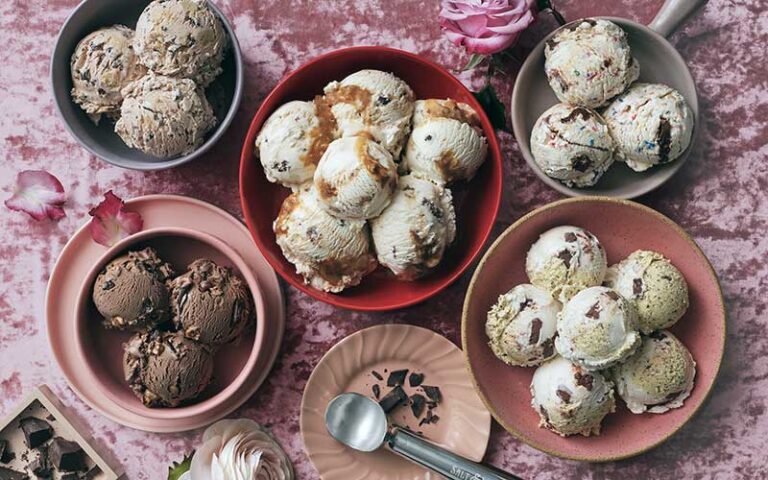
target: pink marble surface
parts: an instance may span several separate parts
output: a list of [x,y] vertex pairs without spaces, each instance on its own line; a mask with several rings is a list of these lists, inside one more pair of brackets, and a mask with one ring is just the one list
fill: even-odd
[[[443,39],[436,23],[437,3],[412,0],[216,0],[235,25],[248,64],[246,97],[234,125],[216,149],[192,165],[170,171],[143,174],[114,168],[87,154],[67,135],[55,111],[47,83],[49,58],[58,28],[78,0],[5,0],[0,3],[0,183],[3,198],[8,196],[17,170],[44,167],[60,177],[67,190],[67,217],[58,223],[36,222],[0,207],[0,412],[8,412],[32,386],[47,382],[105,444],[115,452],[131,479],[163,479],[166,465],[197,445],[201,432],[158,436],[123,428],[89,410],[67,386],[47,347],[43,306],[45,285],[57,256],[69,236],[85,221],[88,210],[108,188],[126,197],[152,193],[185,193],[212,202],[240,216],[236,176],[240,145],[248,123],[257,106],[282,75],[320,53],[348,45],[381,44],[416,52],[450,67],[459,67],[464,55]],[[494,424],[488,460],[528,478],[767,478],[768,470],[764,449],[768,441],[768,342],[764,288],[768,287],[768,161],[768,74],[768,11],[764,0],[711,0],[704,11],[671,38],[691,67],[701,95],[701,135],[690,160],[670,184],[641,200],[673,218],[692,234],[710,258],[721,278],[729,312],[728,347],[720,378],[704,410],[670,441],[642,456],[617,463],[593,465],[555,459],[516,441]],[[302,450],[297,412],[305,382],[321,355],[338,340],[362,327],[399,321],[429,327],[458,343],[461,304],[470,273],[445,292],[423,305],[391,314],[364,314],[337,310],[286,288],[289,306],[286,340],[276,365],[264,387],[237,413],[271,426],[294,460],[299,479],[318,478]],[[522,214],[559,197],[528,170],[510,134],[501,133],[506,159],[506,190],[496,234]],[[565,18],[599,14],[623,16],[649,22],[662,0],[574,1],[559,1]],[[553,25],[548,19],[523,37],[528,46]],[[499,83],[505,102],[510,97],[511,79]]]

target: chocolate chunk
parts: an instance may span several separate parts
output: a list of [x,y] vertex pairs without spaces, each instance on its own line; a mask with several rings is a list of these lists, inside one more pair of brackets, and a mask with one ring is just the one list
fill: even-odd
[[558,253],[558,258],[560,258],[563,262],[565,264],[566,268],[570,268],[572,258],[572,254],[569,250],[565,249]]
[[577,385],[581,386],[585,388],[589,391],[592,391],[593,385],[594,377],[587,373],[582,373],[581,371],[577,371],[574,378],[575,378]]
[[420,394],[415,394],[410,397],[411,403],[411,409],[414,417],[419,418],[423,414],[426,404],[426,400],[424,396]]
[[671,148],[671,123],[665,118],[661,116],[656,138],[656,142],[659,146],[659,158],[661,163],[665,163],[669,161],[669,155]]
[[571,160],[572,166],[576,171],[583,173],[587,171],[591,166],[593,162],[587,155],[582,155],[574,156]]
[[421,385],[424,379],[424,374],[414,372],[410,374],[409,379],[409,385],[412,387],[417,387]]
[[663,340],[666,338],[666,334],[664,332],[660,331],[655,331],[651,333],[650,332],[649,337],[650,337],[657,340]]
[[595,319],[599,319],[601,308],[599,302],[597,302],[586,312],[585,316],[589,318]]
[[639,295],[642,293],[643,289],[643,282],[641,278],[635,278],[633,281],[633,294],[635,295]]
[[380,397],[380,387],[378,384],[374,384],[376,385],[373,385],[372,390],[374,396],[377,401]]
[[387,386],[391,387],[404,385],[406,377],[408,374],[408,369],[402,369],[404,370],[399,370],[391,372],[388,378],[387,382]]
[[536,318],[531,321],[531,332],[529,338],[529,344],[532,345],[537,344],[540,338],[540,332],[543,324],[542,319]]
[[577,237],[575,233],[573,232],[568,232],[564,234],[564,238],[566,242],[573,243],[577,242]]
[[374,370],[371,373],[377,380],[382,381],[383,379],[383,378],[381,374]]
[[407,395],[401,386],[397,386],[384,396],[379,403],[379,404],[385,412],[385,413],[389,413],[401,405],[409,399]]
[[532,299],[527,298],[522,302],[521,302],[519,306],[519,310],[522,311],[533,305],[533,303]]
[[101,472],[100,468],[97,466],[93,466],[82,478],[82,480],[95,480],[99,475]]
[[36,448],[44,443],[51,438],[53,434],[53,430],[49,423],[43,420],[33,417],[27,417],[20,420],[20,427],[24,434],[27,446],[30,448]]
[[65,473],[61,478],[61,480],[79,480],[80,477],[75,473]]
[[28,465],[28,469],[38,478],[50,478],[52,471],[51,465],[47,456],[45,452],[42,450],[40,456],[34,460]]
[[588,109],[583,107],[576,107],[566,116],[560,120],[564,123],[569,123],[575,120],[580,117],[584,120],[588,120],[593,116],[592,112]]
[[556,392],[557,396],[562,399],[564,403],[569,403],[571,398],[571,393],[563,389],[557,389]]
[[12,458],[11,454],[8,448],[8,442],[5,440],[0,440],[0,462],[5,463],[9,463]]
[[605,68],[609,68],[612,64],[612,59],[608,58],[604,60],[603,65]]
[[544,358],[548,358],[552,356],[554,353],[554,338],[550,338],[545,341],[542,345]]
[[29,476],[23,473],[3,467],[0,467],[0,480],[29,480]]
[[49,452],[50,460],[57,470],[62,471],[80,471],[85,470],[85,466],[83,452],[80,446],[75,442],[66,440],[60,437],[55,437],[49,448]]
[[615,301],[618,301],[620,298],[619,294],[617,292],[613,291],[608,291],[607,293],[606,291],[606,296],[611,299]]
[[419,422],[419,426],[437,423],[439,421],[440,417],[434,414],[433,414],[432,410],[429,410],[424,418]]
[[435,386],[428,386],[424,385],[422,387],[425,393],[429,399],[436,403],[440,403],[442,401],[442,397],[441,392],[439,388]]
[[543,405],[539,405],[539,410],[546,423],[549,424],[550,422],[549,416],[547,411]]

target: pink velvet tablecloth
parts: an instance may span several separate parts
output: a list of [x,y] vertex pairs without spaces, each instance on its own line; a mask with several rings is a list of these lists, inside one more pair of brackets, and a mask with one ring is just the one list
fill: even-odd
[[[322,52],[353,45],[385,45],[415,52],[455,70],[466,61],[464,54],[442,37],[437,21],[437,1],[406,0],[214,0],[234,24],[247,63],[245,97],[234,124],[215,149],[191,165],[164,172],[142,173],[115,168],[88,154],[66,132],[56,112],[48,84],[49,59],[58,29],[78,0],[2,0],[0,6],[0,194],[7,199],[18,170],[47,169],[60,178],[67,191],[67,217],[56,223],[33,221],[25,215],[0,208],[0,413],[8,412],[34,386],[47,382],[104,445],[110,446],[132,480],[165,478],[166,466],[199,444],[201,431],[167,435],[148,434],[120,426],[92,411],[69,389],[48,348],[44,321],[44,292],[52,267],[69,236],[86,220],[88,211],[109,188],[124,198],[153,193],[179,193],[197,197],[240,215],[237,179],[239,154],[246,128],[259,103],[283,75]],[[768,324],[766,317],[768,274],[768,9],[765,0],[714,0],[670,39],[688,63],[699,88],[701,109],[700,134],[690,159],[669,184],[640,200],[672,218],[689,231],[710,258],[722,282],[729,316],[727,350],[719,380],[703,410],[673,438],[649,453],[617,463],[594,465],[556,459],[518,442],[494,424],[487,459],[526,478],[768,478],[768,414]],[[288,323],[283,349],[266,383],[236,415],[252,418],[272,428],[291,456],[300,479],[319,477],[303,451],[297,418],[304,385],[318,359],[341,338],[364,327],[389,322],[408,323],[432,328],[459,343],[461,305],[471,272],[466,275],[440,295],[417,307],[386,314],[365,314],[335,309],[287,287]],[[505,156],[505,193],[494,236],[524,213],[560,197],[537,179],[525,164],[511,135],[500,133]],[[663,0],[573,1],[557,2],[567,20],[588,15],[621,15],[647,24]],[[520,55],[555,24],[548,16],[523,36]],[[508,102],[514,78],[498,82],[503,102]],[[476,80],[464,74],[461,79],[477,88]]]

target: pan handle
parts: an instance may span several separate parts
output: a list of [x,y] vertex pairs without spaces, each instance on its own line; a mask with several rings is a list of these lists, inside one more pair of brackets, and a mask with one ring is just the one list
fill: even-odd
[[705,4],[708,0],[666,0],[659,11],[656,16],[649,25],[650,28],[665,37],[669,36],[692,14]]

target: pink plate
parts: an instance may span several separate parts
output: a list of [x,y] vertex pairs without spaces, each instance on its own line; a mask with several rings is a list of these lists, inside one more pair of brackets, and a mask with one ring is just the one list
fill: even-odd
[[[633,202],[602,197],[582,197],[555,202],[529,213],[506,230],[488,250],[475,273],[465,299],[462,326],[463,347],[477,390],[497,421],[519,439],[540,450],[556,456],[585,461],[610,461],[637,455],[662,443],[683,426],[701,406],[712,388],[722,360],[726,335],[724,303],[717,277],[705,255],[685,231],[668,218],[649,208]],[[530,406],[529,387],[534,368],[509,367],[495,357],[488,346],[484,327],[487,312],[499,295],[518,284],[527,282],[524,264],[526,254],[531,244],[546,230],[559,225],[573,225],[585,228],[595,234],[607,250],[609,264],[615,263],[637,249],[655,250],[669,258],[684,275],[689,284],[691,305],[685,316],[670,329],[690,350],[697,363],[696,383],[692,394],[681,408],[662,414],[633,415],[620,401],[617,412],[605,418],[601,435],[596,437],[562,437],[538,427],[539,417]]]
[[[493,127],[479,104],[467,88],[444,68],[422,57],[404,51],[383,47],[353,47],[339,50],[318,57],[286,76],[262,103],[253,120],[243,147],[240,168],[240,194],[245,220],[257,245],[276,272],[292,285],[318,300],[347,309],[381,311],[398,309],[421,302],[441,291],[461,276],[481,251],[492,230],[501,200],[502,186],[502,155]],[[276,108],[290,100],[310,100],[322,92],[324,86],[332,80],[339,80],[356,71],[367,68],[378,69],[394,73],[410,85],[418,98],[450,98],[470,104],[479,115],[489,146],[486,162],[471,181],[452,187],[457,218],[457,239],[438,268],[425,278],[412,282],[398,281],[382,268],[365,278],[361,284],[340,294],[327,293],[306,286],[291,264],[285,259],[275,240],[272,225],[289,190],[267,181],[260,163],[254,156],[254,143],[263,123]]]
[[265,379],[278,352],[284,329],[284,303],[277,277],[253,245],[247,229],[236,219],[219,208],[201,201],[175,195],[151,195],[127,201],[128,209],[139,212],[143,216],[145,230],[162,227],[176,227],[193,230],[226,239],[227,244],[243,259],[262,291],[264,309],[260,321],[264,322],[264,341],[247,377],[242,379],[240,387],[226,394],[227,398],[206,409],[190,409],[183,413],[157,414],[163,411],[140,408],[116,400],[115,395],[105,395],[102,384],[94,380],[92,370],[85,367],[82,357],[78,355],[75,340],[79,327],[74,314],[79,291],[93,265],[104,255],[106,248],[94,243],[86,226],[78,230],[63,249],[50,278],[46,299],[46,308],[48,335],[54,355],[70,385],[80,398],[102,414],[121,424],[142,430],[160,432],[175,432],[195,429],[213,422],[229,414],[249,399]]
[[[424,373],[424,384],[437,386],[441,389],[443,400],[434,412],[441,417],[439,423],[420,426],[407,406],[400,407],[391,417],[394,423],[422,432],[425,437],[448,449],[475,461],[480,461],[485,454],[490,432],[490,416],[475,392],[466,370],[461,351],[450,341],[431,330],[407,325],[393,324],[368,328],[347,337],[331,348],[315,368],[305,388],[301,409],[301,431],[306,452],[323,480],[435,480],[441,477],[382,449],[372,453],[363,453],[348,448],[337,442],[327,433],[324,422],[325,411],[330,400],[342,393],[355,392],[370,396],[373,383],[382,383],[382,396],[389,390],[386,386],[387,372],[400,369]],[[384,377],[384,382],[377,382],[371,373],[374,369]],[[419,391],[405,386],[409,394]]]

